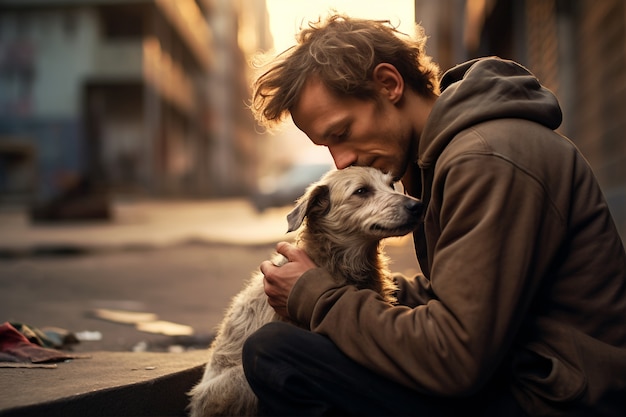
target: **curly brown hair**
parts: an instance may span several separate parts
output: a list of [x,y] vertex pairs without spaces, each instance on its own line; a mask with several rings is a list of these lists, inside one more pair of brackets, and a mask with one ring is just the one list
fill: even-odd
[[311,22],[297,34],[297,44],[275,57],[264,72],[254,81],[250,108],[259,123],[269,128],[283,120],[297,100],[306,80],[312,75],[317,76],[329,90],[339,95],[348,95],[363,99],[375,99],[376,93],[372,80],[373,69],[380,63],[388,63],[395,66],[404,79],[407,86],[423,96],[430,96],[439,94],[439,68],[425,52],[426,37],[421,26],[416,25],[416,35],[412,38],[400,32],[387,20],[370,20],[353,18],[335,13],[324,20]]

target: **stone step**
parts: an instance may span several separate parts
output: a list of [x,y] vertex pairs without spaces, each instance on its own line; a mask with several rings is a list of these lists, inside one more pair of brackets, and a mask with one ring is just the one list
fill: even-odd
[[207,350],[199,350],[180,353],[128,352],[92,352],[90,358],[78,359],[58,364],[55,368],[0,368],[0,416],[92,417],[163,416],[187,416],[188,391],[200,380],[207,357]]

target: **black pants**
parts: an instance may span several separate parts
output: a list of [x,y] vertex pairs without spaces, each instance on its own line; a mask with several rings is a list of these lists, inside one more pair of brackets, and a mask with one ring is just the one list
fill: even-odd
[[262,327],[247,340],[243,349],[243,365],[247,380],[260,401],[260,414],[270,416],[319,416],[326,415],[349,416],[461,416],[495,415],[518,416],[523,415],[511,396],[484,396],[462,400],[455,400],[428,396],[409,389],[372,372],[348,358],[328,338],[286,323],[275,322]]

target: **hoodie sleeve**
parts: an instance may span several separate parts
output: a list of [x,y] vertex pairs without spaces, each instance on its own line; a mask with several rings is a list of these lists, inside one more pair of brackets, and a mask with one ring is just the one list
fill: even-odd
[[435,298],[414,307],[388,305],[373,291],[331,285],[332,280],[325,271],[315,270],[304,275],[293,288],[288,304],[290,315],[299,322],[309,326],[311,330],[328,336],[343,352],[362,365],[414,389],[433,394],[468,395],[479,389],[493,374],[510,346],[538,284],[533,277],[543,276],[548,266],[537,257],[538,252],[546,251],[542,259],[549,259],[556,248],[541,245],[548,235],[561,233],[562,220],[551,206],[549,197],[540,184],[508,160],[491,153],[459,155],[453,162],[440,167],[439,177],[433,187],[433,202],[445,194],[445,198],[426,221],[438,223],[440,234],[436,242],[429,242],[431,257],[430,288]]
[[400,274],[394,274],[393,278],[398,288],[397,297],[399,305],[414,307],[425,304],[430,300],[434,298],[429,280],[421,273],[420,273],[410,278]]

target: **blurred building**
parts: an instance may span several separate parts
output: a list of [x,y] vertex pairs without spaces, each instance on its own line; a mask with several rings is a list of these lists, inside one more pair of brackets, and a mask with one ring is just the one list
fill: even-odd
[[211,109],[210,127],[212,134],[211,147],[207,158],[211,166],[212,195],[222,196],[247,194],[256,188],[259,162],[263,148],[267,146],[266,140],[260,140],[259,136],[266,136],[261,133],[248,106],[251,94],[250,87],[254,73],[250,62],[257,53],[268,51],[274,45],[269,26],[269,18],[264,0],[212,0],[213,7],[208,21],[213,31],[213,44],[214,64],[209,81],[208,94],[209,105]]
[[[246,192],[254,174],[253,120],[245,104],[249,74],[245,54],[255,48],[268,48],[269,37],[264,2],[246,0],[0,0],[0,195],[4,199],[35,198],[35,205],[95,191],[145,193],[155,196],[215,196]],[[245,29],[261,36],[242,33],[241,19],[247,19]]]
[[626,9],[626,1],[616,0],[415,0],[416,22],[421,22],[430,37],[428,51],[444,70],[467,59],[490,55],[496,55],[519,62],[531,70],[541,82],[557,95],[563,107],[564,121],[559,130],[577,145],[590,163],[602,187],[623,239],[626,243]]

